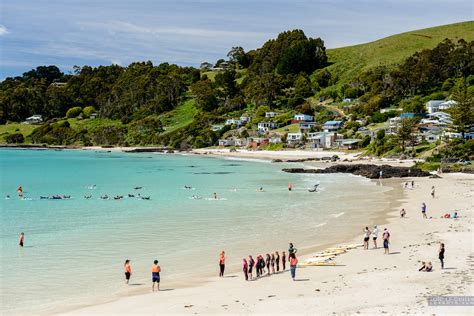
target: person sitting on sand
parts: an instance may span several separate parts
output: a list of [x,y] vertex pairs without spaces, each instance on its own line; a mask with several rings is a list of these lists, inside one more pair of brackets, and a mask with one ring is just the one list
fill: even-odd
[[286,254],[284,250],[282,253],[282,270],[285,271],[286,269]]
[[458,218],[458,214],[457,211],[455,211],[452,217],[453,219],[457,219]]
[[151,269],[152,275],[152,291],[155,291],[155,282],[157,286],[157,291],[160,291],[159,285],[160,283],[160,276],[161,268],[158,264],[158,260],[154,260],[154,264],[153,264]]
[[219,263],[220,271],[219,275],[220,277],[224,277],[225,265],[225,252],[223,251],[221,251],[219,258]]
[[248,263],[246,259],[244,257],[243,260],[243,271],[245,280],[248,281]]
[[290,268],[291,276],[293,280],[294,282],[295,280],[296,269],[298,261],[295,255],[295,253],[291,253],[289,257],[290,257]]
[[424,262],[422,262],[422,265],[418,271],[425,271],[426,267],[426,263]]
[[371,232],[370,231],[368,228],[369,227],[365,227],[364,232],[364,237],[363,241],[364,249],[367,250]]
[[426,211],[426,207],[427,208],[425,203],[423,201],[421,208],[422,214],[424,219],[427,219]]
[[405,209],[403,207],[400,212],[400,217],[403,218],[405,217],[406,213]]
[[424,271],[427,272],[432,272],[432,264],[431,262],[427,262],[426,266]]
[[389,254],[389,244],[390,234],[386,227],[385,229],[384,227],[383,237],[384,253],[385,254]]
[[124,264],[124,269],[126,280],[126,284],[129,284],[129,281],[132,273],[131,268],[130,261],[131,260],[127,259]]
[[255,262],[251,255],[249,255],[248,266],[248,275],[250,280],[254,279],[253,278],[253,268],[255,264]]

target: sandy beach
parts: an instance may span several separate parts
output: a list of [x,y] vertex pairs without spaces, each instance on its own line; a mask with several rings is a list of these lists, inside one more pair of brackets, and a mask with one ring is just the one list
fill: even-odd
[[[296,283],[292,281],[288,271],[249,282],[245,281],[241,272],[230,273],[224,278],[212,277],[206,282],[187,288],[168,287],[166,283],[161,284],[163,292],[125,297],[109,303],[74,310],[68,314],[268,314],[382,314],[420,313],[425,314],[471,314],[473,306],[428,306],[427,300],[428,296],[474,296],[472,277],[474,257],[472,235],[474,176],[465,174],[444,174],[441,179],[416,178],[414,189],[401,189],[404,180],[396,179],[382,180],[384,185],[393,185],[403,192],[402,199],[391,201],[392,208],[378,219],[366,223],[371,229],[375,223],[379,225],[379,248],[382,229],[387,226],[391,234],[390,255],[384,255],[384,248],[372,249],[372,239],[369,250],[358,248],[336,257],[337,266],[297,268]],[[445,270],[441,270],[438,258],[438,249],[441,242],[446,244]],[[353,227],[354,240],[347,240],[347,244],[362,243],[363,227]],[[432,272],[418,272],[422,261],[432,261],[434,268]],[[452,212],[458,210],[459,219],[440,219],[441,215]],[[421,202],[426,202],[428,219],[422,219],[420,208]],[[401,207],[408,211],[406,219],[398,217]],[[436,198],[432,200],[430,193],[432,184],[436,186]],[[308,254],[298,258],[301,263],[313,255]]]

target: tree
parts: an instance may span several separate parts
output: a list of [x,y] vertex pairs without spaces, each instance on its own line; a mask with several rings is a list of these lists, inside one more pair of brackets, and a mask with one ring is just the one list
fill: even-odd
[[474,98],[473,94],[469,91],[464,77],[458,83],[455,88],[452,98],[456,103],[449,111],[453,120],[452,127],[455,131],[461,133],[463,141],[466,132],[468,132],[474,123]]
[[202,80],[197,82],[190,86],[191,92],[195,100],[196,106],[197,106],[204,111],[211,111],[217,108],[218,103],[217,101],[216,94],[217,94],[215,90],[212,86],[212,82],[209,80]]
[[419,118],[415,117],[411,118],[405,118],[401,120],[400,125],[397,131],[396,136],[397,141],[398,141],[403,152],[405,151],[407,141],[408,142],[413,143],[414,139],[414,133],[419,121]]
[[89,118],[93,113],[96,113],[96,109],[92,106],[87,106],[83,109],[83,113],[85,117],[85,118]]
[[212,64],[208,62],[204,62],[200,64],[200,69],[204,71],[210,70],[212,68]]
[[231,98],[235,96],[237,94],[238,90],[235,80],[236,78],[236,74],[235,70],[231,69],[233,70],[228,70],[218,73],[215,78],[215,82],[217,86],[221,89],[223,95],[226,100]]
[[80,107],[72,107],[67,111],[66,116],[68,118],[74,118],[80,115],[82,111],[82,108]]
[[308,81],[307,76],[300,74],[295,81],[295,95],[299,95],[305,98],[310,96],[314,94],[311,88],[311,84],[309,80]]
[[424,113],[426,109],[425,110],[425,105],[421,97],[420,96],[416,96],[411,99],[407,100],[403,100],[400,102],[400,106],[402,106],[404,112],[413,113]]
[[249,66],[249,62],[250,60],[242,47],[238,46],[240,47],[232,47],[232,49],[228,52],[227,56],[229,59],[229,63],[239,65],[243,68],[247,68]]

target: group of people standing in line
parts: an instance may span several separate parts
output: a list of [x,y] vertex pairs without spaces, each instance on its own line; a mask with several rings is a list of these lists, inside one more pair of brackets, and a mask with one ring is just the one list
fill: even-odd
[[[281,265],[282,271],[286,271],[287,256],[284,250],[281,255],[277,250],[274,254],[267,253],[265,256],[259,255],[254,259],[252,255],[242,259],[242,270],[246,281],[254,279],[253,273],[255,269],[257,279],[266,275],[269,276],[272,274],[279,273]],[[296,255],[297,250],[291,242],[288,251],[288,259],[292,279],[295,280],[296,268],[298,262]],[[226,259],[224,250],[219,254],[219,276],[224,278],[225,264]]]

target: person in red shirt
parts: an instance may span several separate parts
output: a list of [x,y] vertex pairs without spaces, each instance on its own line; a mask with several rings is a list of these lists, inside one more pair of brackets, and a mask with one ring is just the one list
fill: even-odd
[[160,291],[159,285],[160,283],[160,276],[161,268],[158,264],[158,260],[155,260],[153,265],[152,266],[151,270],[152,274],[152,291],[156,291],[154,290],[155,286],[155,282],[157,285],[157,291]]
[[126,280],[126,284],[129,284],[129,281],[132,273],[131,269],[130,260],[128,259],[125,261],[124,268]]
[[20,235],[19,243],[20,247],[23,247],[24,245],[24,233],[23,231]]
[[291,276],[293,280],[294,281],[295,281],[295,277],[296,269],[298,261],[295,255],[295,253],[291,253],[289,257],[290,264],[290,268]]

